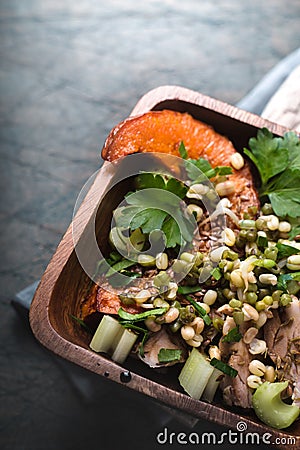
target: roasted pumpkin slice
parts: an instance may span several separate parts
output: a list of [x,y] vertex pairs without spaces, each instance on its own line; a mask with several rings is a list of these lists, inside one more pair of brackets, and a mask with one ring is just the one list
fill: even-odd
[[[197,159],[201,157],[207,159],[213,167],[219,166],[230,165],[231,158],[236,151],[229,139],[219,134],[210,126],[195,119],[191,115],[168,110],[153,111],[127,119],[115,127],[110,133],[105,142],[102,152],[102,157],[111,162],[121,157],[138,152],[155,152],[171,154],[179,157],[179,145],[183,141],[190,158]],[[233,169],[233,174],[228,177],[235,184],[235,192],[228,197],[232,203],[232,210],[241,216],[248,206],[258,206],[259,202],[249,165],[246,161],[244,165],[240,170]]]
[[93,285],[89,293],[83,300],[81,304],[81,312],[80,316],[82,320],[86,320],[94,314],[96,313],[100,313],[116,315],[121,307],[128,313],[135,314],[141,312],[141,307],[134,305],[126,305],[121,302],[118,291],[113,289],[112,287],[105,284],[104,283],[102,288],[97,285]]

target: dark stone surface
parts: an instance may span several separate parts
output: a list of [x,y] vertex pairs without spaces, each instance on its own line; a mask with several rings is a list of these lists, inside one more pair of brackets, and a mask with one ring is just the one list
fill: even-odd
[[[100,150],[107,133],[114,125],[127,116],[139,98],[150,89],[165,84],[177,84],[197,90],[233,104],[247,93],[269,69],[299,45],[299,21],[300,5],[298,0],[275,0],[271,2],[230,0],[226,2],[168,0],[164,2],[152,0],[146,2],[113,0],[106,2],[87,0],[81,2],[50,0],[2,0],[1,5],[0,51],[1,123],[1,175],[0,179],[1,193],[1,265],[0,269],[1,291],[0,315],[1,323],[1,448],[7,450],[80,449],[156,448],[155,436],[161,429],[159,412],[143,399],[132,400],[122,390],[105,383],[103,396],[95,391],[96,403],[84,402],[58,363],[35,342],[28,327],[11,307],[10,302],[17,292],[40,277],[71,219],[75,200],[84,182],[101,165]],[[184,431],[186,426],[173,420],[169,427]],[[93,378],[93,386],[102,384],[101,380]]]

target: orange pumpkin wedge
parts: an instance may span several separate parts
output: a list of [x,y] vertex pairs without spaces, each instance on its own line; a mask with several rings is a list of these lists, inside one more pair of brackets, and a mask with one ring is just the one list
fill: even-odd
[[[201,157],[207,159],[213,167],[220,166],[230,166],[231,156],[237,152],[229,139],[219,134],[210,126],[195,119],[187,113],[181,113],[169,110],[152,111],[139,116],[129,118],[117,125],[110,133],[105,142],[102,152],[102,158],[111,161],[133,153],[148,152],[154,152],[171,154],[179,157],[179,146],[182,141],[187,151],[189,158],[196,159]],[[243,212],[247,210],[248,206],[259,206],[259,201],[257,192],[255,188],[249,165],[246,161],[244,165],[240,170],[233,169],[233,174],[228,177],[234,183],[235,192],[228,197],[232,204],[232,209],[238,216],[242,217]]]

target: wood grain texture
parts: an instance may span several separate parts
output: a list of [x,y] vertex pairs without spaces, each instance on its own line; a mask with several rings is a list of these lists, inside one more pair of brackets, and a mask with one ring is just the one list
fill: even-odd
[[[106,162],[97,175],[76,215],[77,235],[73,243],[72,223],[59,245],[43,276],[32,303],[30,314],[31,327],[37,339],[46,347],[62,357],[100,375],[108,374],[109,379],[122,384],[121,375],[124,370],[131,371],[131,381],[126,383],[126,387],[140,392],[161,402],[199,418],[203,418],[235,429],[238,421],[242,420],[247,424],[249,432],[272,433],[272,439],[294,437],[296,443],[288,446],[291,450],[295,450],[300,447],[300,426],[299,422],[286,431],[274,430],[259,422],[253,413],[238,413],[219,405],[213,405],[195,400],[182,393],[178,383],[176,373],[171,369],[169,377],[163,376],[131,358],[122,367],[103,356],[92,352],[88,346],[90,336],[80,329],[70,316],[78,314],[80,300],[88,288],[90,280],[80,265],[73,245],[84,241],[86,230],[91,221],[95,220],[95,231],[101,242],[105,247],[107,225],[114,199],[104,197],[99,209],[99,202],[112,178],[111,168]],[[140,114],[147,111],[168,108],[178,111],[185,111],[209,124],[232,140],[237,149],[241,149],[251,136],[256,135],[257,129],[266,126],[275,134],[282,135],[287,129],[256,116],[193,91],[178,87],[166,86],[154,90],[143,96],[130,115]]]

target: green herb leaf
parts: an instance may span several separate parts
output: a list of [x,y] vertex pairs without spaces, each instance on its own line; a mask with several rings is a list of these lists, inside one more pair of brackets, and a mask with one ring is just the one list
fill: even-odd
[[164,223],[161,229],[165,235],[166,239],[166,247],[171,248],[175,247],[177,245],[181,245],[182,241],[182,238],[179,226],[178,225],[174,218],[170,217],[168,217],[168,218]]
[[144,346],[149,336],[149,332],[148,331],[144,333],[142,340],[139,347],[139,353],[141,357],[144,357]]
[[292,239],[293,239],[297,236],[300,235],[300,225],[296,225],[294,226],[293,226],[289,234],[289,238]]
[[180,181],[174,178],[171,178],[167,181],[166,186],[166,190],[174,194],[181,199],[183,199],[185,196],[188,190],[187,186],[186,186]]
[[288,215],[292,217],[300,217],[300,170],[286,169],[280,176],[278,179],[272,181],[270,184],[266,186],[261,195],[268,195],[272,205],[274,212],[279,216],[284,216]]
[[287,291],[287,282],[291,280],[300,281],[300,272],[292,272],[294,273],[280,274],[277,280],[277,289],[285,291]]
[[121,274],[131,278],[132,279],[134,279],[142,277],[142,274],[137,272],[133,272],[128,270],[122,269],[120,272]]
[[227,342],[229,343],[234,342],[238,342],[241,340],[242,336],[242,335],[239,331],[238,327],[236,327],[232,329],[228,332],[228,334],[223,337],[222,342]]
[[289,162],[292,163],[293,168],[295,168],[300,169],[300,142],[299,138],[295,132],[286,132],[283,138],[279,138],[282,147],[287,149],[289,153]]
[[139,353],[141,357],[144,357],[144,345],[149,336],[149,330],[145,329],[141,327],[137,326],[130,322],[120,322],[121,325],[125,328],[127,328],[135,331],[139,333],[142,333],[143,337],[139,346]]
[[196,159],[198,160],[188,158],[190,159],[186,159],[185,166],[187,174],[190,180],[194,183],[198,183],[204,181],[208,178],[209,179],[213,178],[217,176],[222,176],[232,174],[232,168],[228,166],[218,166],[213,168],[207,159],[202,158]]
[[275,138],[271,132],[265,128],[258,131],[257,138],[250,138],[249,143],[250,149],[244,149],[244,153],[254,162],[260,174],[261,180],[260,197],[268,196],[274,211],[280,217],[288,216],[295,218],[300,216],[300,142],[296,133],[290,132],[285,134],[283,138]]
[[83,320],[71,314],[72,315],[70,315],[72,319],[76,322],[83,328],[88,332],[91,334],[93,334],[93,332],[91,330]]
[[257,138],[252,137],[249,141],[250,150],[244,148],[244,153],[254,162],[260,174],[261,179],[263,186],[271,178],[285,170],[289,161],[289,151],[280,147],[278,139],[274,139],[272,134],[268,129],[264,128],[257,132]]
[[187,294],[199,292],[202,288],[200,285],[195,285],[197,286],[179,286],[177,292],[180,294],[185,295]]
[[[142,321],[148,317],[149,316],[163,315],[166,311],[166,308],[157,308],[145,311],[145,312],[137,314],[132,314],[125,311],[121,308],[118,310],[118,314],[120,318],[127,321],[134,322]],[[123,325],[122,321],[120,323]]]
[[176,361],[179,361],[181,357],[182,351],[183,350],[177,349],[173,349],[161,348],[159,351],[158,356],[158,360],[160,363],[164,363]]
[[199,171],[203,173],[205,175],[211,171],[214,171],[210,173],[212,173],[212,177],[215,176],[215,172],[207,159],[201,158],[197,159],[197,160],[189,158],[186,162],[185,165],[187,173],[189,178],[193,181],[197,180],[199,177]]
[[223,176],[232,174],[233,172],[232,168],[228,166],[217,166],[214,170],[216,171],[216,175]]
[[178,151],[179,149],[179,153],[181,157],[181,158],[186,159],[188,158],[188,154],[184,144],[182,140],[180,144]]
[[191,303],[200,316],[204,321],[206,325],[210,325],[211,323],[211,319],[204,308],[199,305],[196,301],[189,296],[186,296],[187,300]]
[[163,177],[159,174],[143,173],[137,177],[136,185],[142,189],[126,196],[127,206],[116,209],[114,215],[118,227],[133,230],[140,228],[144,234],[148,234],[155,230],[161,231],[165,234],[166,248],[171,248],[192,241],[195,225],[190,216],[186,217],[182,211],[181,199],[185,197],[188,188],[180,181],[168,176]]
[[296,248],[295,247],[284,244],[278,242],[276,245],[276,246],[278,249],[278,258],[288,257],[295,254],[298,254],[300,251]]
[[135,180],[135,184],[138,190],[139,189],[144,189],[151,188],[164,189],[165,187],[165,181],[162,175],[157,173],[146,172],[138,175]]
[[166,212],[159,209],[149,208],[150,209],[145,209],[138,212],[132,219],[130,226],[131,229],[134,230],[140,227],[143,233],[149,233],[156,229],[161,229],[163,223],[168,214]]
[[132,266],[136,264],[136,262],[134,261],[124,259],[112,265],[111,267],[106,274],[106,277],[110,277],[115,274],[115,273]]
[[174,194],[182,199],[184,198],[188,189],[184,184],[184,183],[171,176],[154,173],[142,173],[138,175],[135,181],[135,184],[138,190],[149,189],[154,189],[165,190]]
[[228,375],[233,378],[237,376],[238,372],[238,371],[229,365],[215,358],[212,358],[210,362],[211,365],[227,375]]

